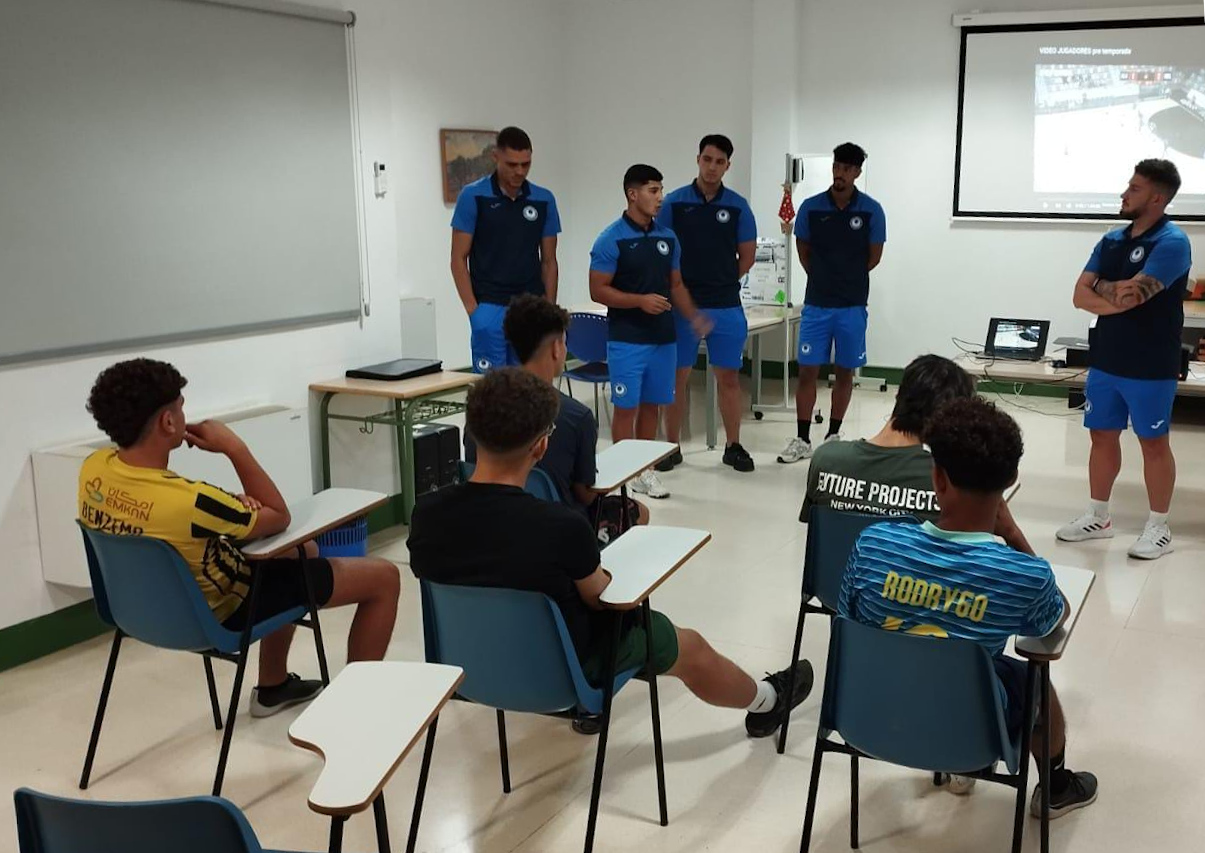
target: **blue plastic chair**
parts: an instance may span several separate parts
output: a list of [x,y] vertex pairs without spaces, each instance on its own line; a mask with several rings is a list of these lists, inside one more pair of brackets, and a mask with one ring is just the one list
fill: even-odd
[[[184,559],[170,544],[150,537],[111,535],[81,526],[97,611],[102,620],[116,628],[79,787],[87,789],[122,640],[127,636],[159,648],[199,653],[203,658],[215,729],[223,728],[211,663],[212,657],[237,664],[213,790],[214,797],[221,792],[249,648],[254,642],[291,623],[313,629],[323,683],[330,683],[317,611],[307,577],[305,582],[311,599],[309,608],[299,606],[262,622],[246,625],[240,633],[223,627],[214,616]],[[259,592],[258,573],[253,572],[249,600],[252,612]]]
[[[601,788],[613,695],[642,670],[643,666],[617,673],[612,683],[599,688],[587,682],[558,605],[541,593],[509,589],[448,585],[420,580],[426,661],[460,666],[466,674],[457,694],[460,698],[496,708],[503,787],[504,794],[511,790],[504,712],[508,711],[572,717],[576,713],[600,715],[600,728],[585,847],[586,853],[591,851]],[[663,761],[660,746],[660,722],[654,678],[649,676],[661,823],[667,825]],[[616,641],[622,614],[615,613]]]
[[196,797],[183,799],[137,802],[103,802],[67,799],[20,788],[14,792],[19,853],[212,853],[265,853],[243,813],[229,801],[216,797]]
[[[562,502],[561,496],[555,484],[549,475],[540,468],[534,467],[529,475],[525,484],[525,491],[542,500],[554,503]],[[475,464],[461,460],[459,465],[462,482],[468,481],[475,469]]]
[[[788,695],[794,695],[794,663],[799,657],[806,614],[833,616],[837,611],[843,577],[855,544],[862,531],[874,524],[883,522],[920,523],[912,516],[895,517],[838,511],[825,507],[812,507],[809,516],[804,561],[801,600],[788,679]],[[789,715],[781,727],[777,748],[778,754],[784,754],[789,726]]]
[[[1017,789],[1012,853],[1020,853],[1028,778],[1030,729],[1024,726],[1019,743],[1010,737],[991,657],[983,647],[969,640],[945,639],[907,635],[837,617],[833,618],[825,684],[812,767],[801,848],[801,853],[809,850],[822,760],[826,753],[836,752],[851,756],[851,848],[858,848],[858,759],[871,758],[936,773],[953,773],[1005,784]],[[1034,689],[1032,678],[1027,682],[1025,704],[1027,716],[1032,712]],[[1009,774],[996,773],[992,767],[1003,760]],[[831,733],[839,734],[844,743],[829,740]]]
[[[570,323],[566,336],[566,347],[572,357],[586,363],[570,371],[566,371],[564,375],[570,379],[592,384],[594,388],[594,399],[595,421],[599,423],[599,386],[609,383],[610,379],[607,357],[607,347],[609,324],[607,316],[586,312],[575,312],[570,315]],[[568,387],[572,398],[572,382]]]

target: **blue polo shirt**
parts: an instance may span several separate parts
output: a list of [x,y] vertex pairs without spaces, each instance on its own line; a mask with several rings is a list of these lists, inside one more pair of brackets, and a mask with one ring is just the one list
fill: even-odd
[[674,231],[681,243],[682,275],[686,287],[698,307],[716,309],[740,307],[737,249],[739,244],[757,240],[757,230],[754,216],[747,202],[741,195],[722,185],[715,197],[708,202],[695,181],[665,196],[657,224]]
[[837,207],[829,191],[805,199],[798,212],[794,232],[796,239],[808,242],[811,248],[810,266],[804,304],[827,308],[863,307],[867,305],[869,293],[869,252],[871,246],[886,243],[886,223],[884,211],[878,202],[855,188],[849,203],[844,210]]
[[1165,289],[1134,309],[1115,315],[1100,316],[1090,335],[1090,362],[1093,367],[1123,378],[1164,380],[1178,378],[1180,371],[1181,336],[1184,319],[1183,302],[1191,264],[1191,247],[1185,232],[1165,217],[1137,238],[1132,236],[1132,225],[1109,231],[1096,246],[1084,270],[1108,281],[1126,281],[1142,273],[1162,283]]
[[524,293],[543,295],[540,246],[543,238],[557,236],[562,229],[554,196],[547,189],[525,181],[516,198],[512,199],[501,190],[495,173],[465,186],[458,197],[451,224],[453,229],[473,236],[469,257],[469,269],[475,298],[480,302],[507,305],[514,296]]
[[[636,294],[659,294],[669,299],[671,272],[681,270],[681,249],[675,233],[653,221],[646,230],[624,214],[598,236],[591,251],[591,271],[613,274],[611,285],[622,292]],[[638,308],[626,309],[608,308],[609,340],[637,344],[665,344],[677,341],[672,310],[656,315],[649,314]]]

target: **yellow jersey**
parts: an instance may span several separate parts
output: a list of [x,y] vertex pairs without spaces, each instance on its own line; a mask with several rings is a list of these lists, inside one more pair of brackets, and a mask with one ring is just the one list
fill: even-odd
[[249,593],[250,569],[246,559],[230,540],[247,539],[255,524],[258,513],[245,507],[235,496],[211,484],[188,480],[168,470],[130,466],[119,459],[115,448],[96,451],[84,461],[79,478],[79,516],[84,526],[110,534],[145,536],[165,541],[176,549],[185,560],[216,618],[222,622],[234,613]]

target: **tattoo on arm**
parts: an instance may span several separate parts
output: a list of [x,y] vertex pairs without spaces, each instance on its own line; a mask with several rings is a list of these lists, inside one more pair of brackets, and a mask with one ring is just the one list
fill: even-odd
[[1117,286],[1115,282],[1098,279],[1092,286],[1093,291],[1111,302],[1115,301],[1116,292]]
[[1138,274],[1133,280],[1136,287],[1138,305],[1144,303],[1164,290],[1163,283],[1151,276],[1144,274]]

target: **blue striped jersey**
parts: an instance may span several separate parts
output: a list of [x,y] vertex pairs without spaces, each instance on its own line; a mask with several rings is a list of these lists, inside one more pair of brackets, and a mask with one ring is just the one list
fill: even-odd
[[1061,622],[1063,603],[1050,563],[998,543],[990,533],[945,532],[930,522],[920,525],[887,521],[867,528],[857,541],[844,576],[839,605],[839,614],[866,624],[919,635],[968,639],[980,643],[993,655],[1001,655],[1010,636],[1046,636]]

